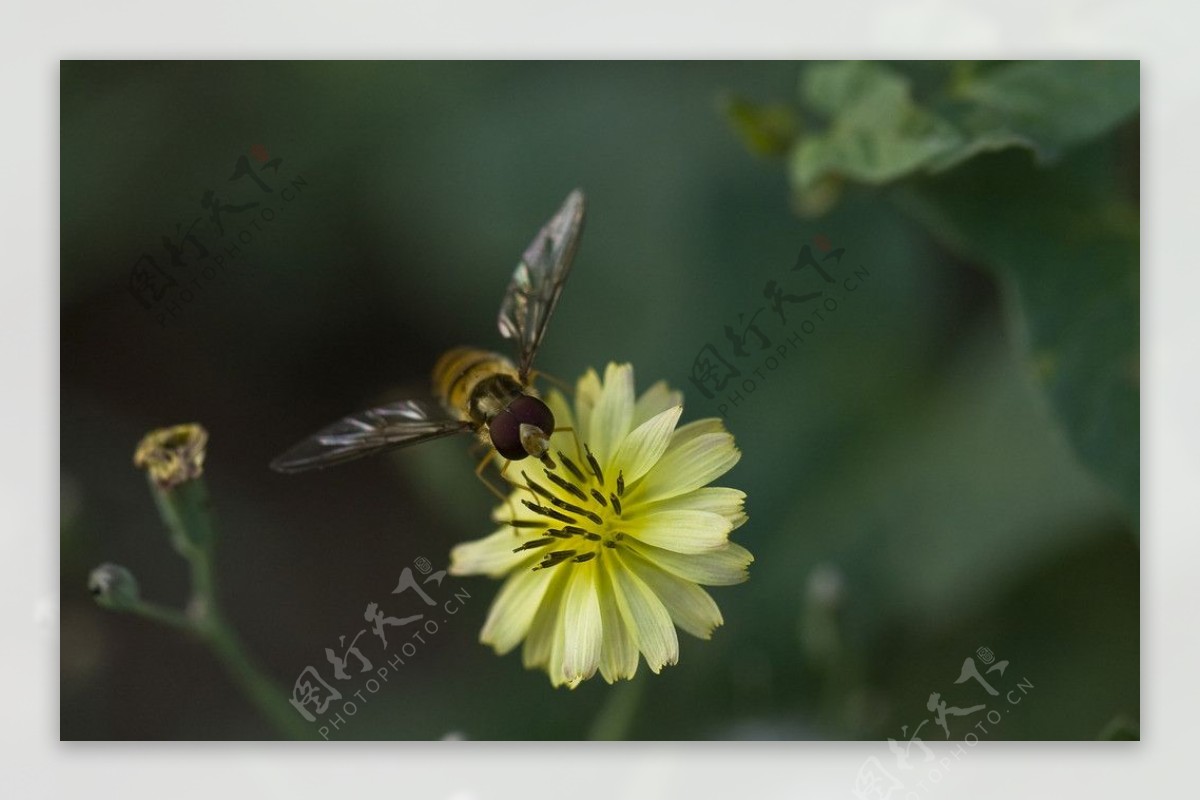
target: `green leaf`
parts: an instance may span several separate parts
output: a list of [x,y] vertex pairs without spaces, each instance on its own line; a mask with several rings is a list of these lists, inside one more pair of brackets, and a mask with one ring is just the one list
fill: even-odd
[[1013,151],[974,160],[971,164],[896,195],[948,247],[975,262],[994,268],[1018,301],[1012,308],[1023,324],[1013,328],[1025,332],[1027,367],[1045,391],[1081,461],[1114,490],[1136,528],[1139,506],[1139,227],[1136,204],[1120,197],[1115,186],[1112,144],[1102,143],[1079,151],[1054,170],[1039,169],[1025,152]]
[[801,137],[791,151],[791,177],[801,198],[830,174],[873,185],[888,183],[918,172],[935,172],[949,169],[979,154],[1016,147],[1032,150],[1042,164],[1057,160],[1065,150],[1098,137],[1135,113],[1139,104],[1139,64],[1135,61],[1051,61],[1006,63],[984,69],[957,69],[946,87],[924,106],[915,99],[910,80],[898,71],[878,63],[851,62],[818,64],[806,70],[801,79],[801,95],[807,106],[827,118],[828,127],[820,133]]
[[828,174],[838,174],[857,181],[873,184],[885,183],[902,177],[963,146],[962,135],[949,123],[917,105],[912,98],[908,80],[889,68],[876,63],[853,62],[816,65],[806,70],[802,78],[801,93],[808,106],[829,118],[829,127],[822,133],[801,138],[791,153],[791,177],[797,189],[803,194],[819,184]]
[[947,112],[965,134],[966,144],[960,149],[932,162],[929,166],[934,170],[947,169],[981,152],[1017,146],[1032,150],[1040,162],[1048,163],[1058,159],[1066,149],[1091,140],[1105,133],[1136,112],[1140,102],[1140,69],[1137,61],[1051,61],[1013,63],[961,82],[953,89],[954,107]]
[[830,209],[845,181],[876,185],[906,182],[895,195],[926,223],[934,237],[974,262],[993,269],[1010,288],[1017,331],[1024,331],[1028,367],[1043,387],[1080,460],[1114,489],[1135,526],[1139,507],[1138,223],[1136,201],[1122,201],[1114,182],[1118,167],[1095,142],[1138,112],[1141,68],[1137,61],[1042,61],[1030,62],[928,64],[903,67],[920,78],[919,89],[901,69],[874,62],[837,62],[812,65],[801,76],[800,97],[824,126],[797,138],[788,157],[795,206],[801,214],[818,215]]

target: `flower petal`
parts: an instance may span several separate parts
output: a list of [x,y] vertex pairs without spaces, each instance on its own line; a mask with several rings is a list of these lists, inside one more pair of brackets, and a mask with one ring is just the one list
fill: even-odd
[[691,510],[715,512],[726,518],[734,530],[749,519],[744,510],[745,493],[736,489],[720,487],[703,487],[691,492],[649,503],[625,504],[626,514],[632,517],[643,514],[669,510]]
[[682,554],[627,539],[624,544],[647,560],[685,580],[708,586],[723,586],[741,583],[748,579],[747,567],[754,561],[753,555],[738,543],[730,542],[720,548],[694,554]]
[[621,614],[630,628],[651,671],[657,673],[666,665],[678,662],[678,636],[667,610],[645,583],[632,572],[614,549],[604,557],[612,560],[611,574],[614,578],[615,593]]
[[[573,429],[578,433],[578,428],[570,404],[558,389],[552,389],[543,399],[555,417],[555,429]],[[577,455],[574,432],[567,430],[561,430],[551,435],[551,443],[553,448],[563,452],[573,459],[582,457],[581,453]]]
[[[556,687],[569,683],[563,671],[563,660],[565,648],[565,590],[564,597],[557,606],[555,610],[550,646],[550,651],[546,667],[552,686]],[[565,573],[569,576],[568,571],[560,571]]]
[[552,574],[548,571],[530,569],[537,560],[537,556],[529,558],[527,565],[523,565],[507,579],[490,607],[487,618],[480,635],[481,642],[490,645],[501,655],[509,652],[525,638],[551,583]]
[[623,472],[625,486],[631,486],[651,470],[663,455],[669,443],[673,431],[682,413],[682,406],[675,406],[657,415],[638,426],[624,438],[611,462],[614,468]]
[[710,639],[712,630],[723,624],[723,618],[717,605],[710,595],[693,582],[682,579],[657,567],[633,553],[624,556],[624,561],[646,584],[665,606],[675,624],[684,631],[701,639]]
[[540,571],[551,575],[549,584],[529,628],[522,652],[522,663],[527,668],[543,667],[548,669],[553,643],[557,633],[567,573],[563,571],[550,570]]
[[653,417],[674,406],[679,406],[683,404],[683,394],[676,390],[671,390],[665,381],[660,380],[639,396],[635,402],[633,418],[631,425],[636,427]]
[[646,544],[685,554],[694,554],[719,548],[728,543],[728,534],[732,527],[727,519],[714,512],[691,510],[668,510],[637,516],[624,522],[623,532]]
[[571,686],[594,675],[599,665],[602,643],[602,621],[597,589],[598,570],[594,560],[585,563],[561,566],[557,569],[570,571],[564,604],[564,646],[562,670],[564,677]]
[[[508,497],[508,501],[500,504],[493,508],[492,513],[493,522],[503,523],[513,520],[539,522],[549,525],[545,518],[522,504],[521,500],[530,497],[523,489],[514,489]],[[520,531],[528,534],[536,531],[538,529],[521,527]],[[517,470],[511,468],[513,473],[517,473]]]
[[603,390],[592,411],[586,437],[581,437],[589,446],[602,465],[610,461],[618,445],[629,432],[634,409],[634,382],[632,365],[611,363],[606,367]]
[[603,643],[599,669],[605,681],[611,684],[620,679],[631,679],[635,674],[640,660],[637,642],[619,609],[612,573],[615,564],[602,556],[600,561],[599,597],[603,635]]
[[720,418],[704,418],[686,424],[678,428],[673,435],[668,450],[673,450],[704,434],[719,433],[728,433]]
[[628,495],[627,502],[631,505],[656,501],[681,495],[704,486],[730,470],[740,459],[740,451],[735,447],[732,435],[726,432],[700,434],[677,446],[673,443],[655,466]]
[[512,527],[504,526],[487,537],[457,545],[451,551],[451,564],[448,571],[453,575],[465,575],[484,574],[494,578],[501,577],[529,556],[526,552],[513,553],[513,549],[523,541]]
[[586,439],[590,432],[591,419],[593,411],[600,398],[602,391],[600,378],[594,369],[590,368],[577,382],[575,398],[577,433],[581,440]]

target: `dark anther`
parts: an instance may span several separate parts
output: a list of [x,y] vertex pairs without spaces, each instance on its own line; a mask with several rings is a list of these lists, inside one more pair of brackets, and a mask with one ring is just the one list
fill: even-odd
[[587,500],[587,496],[581,489],[570,482],[562,478],[555,473],[548,470],[544,471],[549,479],[559,487],[571,493],[582,500]]
[[[593,512],[582,508],[558,498],[552,498],[551,502],[556,506],[578,515],[585,516],[594,523],[598,525],[603,525],[603,520],[600,516]],[[572,520],[568,522],[576,522]]]
[[611,540],[605,540],[603,544],[609,548],[615,548],[617,547],[615,542]]
[[511,521],[505,521],[506,525],[517,528],[539,528],[545,525],[545,523],[537,521],[509,520]]
[[614,509],[618,515],[622,514],[622,508],[621,503],[617,495],[614,494],[609,496],[612,503]]
[[555,541],[555,537],[544,537],[527,542],[520,546],[513,549],[513,553],[515,553],[545,546]]
[[617,496],[623,496],[624,491],[625,487],[623,475],[623,471],[619,471],[616,484]]
[[555,510],[533,503],[526,499],[522,499],[521,503],[534,512],[546,516],[564,523],[573,524],[577,521]]
[[582,482],[586,482],[586,477],[578,467],[567,457],[561,452],[561,451],[557,451],[559,458],[563,463],[575,476],[578,481]]
[[597,461],[587,444],[584,445],[587,459],[592,470],[601,486],[604,486],[604,479],[602,471]]
[[572,525],[563,527],[563,531],[569,535],[584,535],[587,533],[586,530],[580,527]]
[[587,540],[592,541],[599,541],[602,539],[600,535],[590,532],[586,532],[584,535]]
[[520,473],[525,480],[529,488],[533,490],[537,494],[547,498],[554,498],[553,494],[529,478],[524,470]]
[[578,563],[583,563],[595,558],[596,554],[595,552],[591,552],[574,557],[574,561]]
[[548,568],[558,564],[563,561],[574,556],[577,552],[573,550],[562,550],[551,552],[544,557],[541,563],[532,569]]
[[591,492],[592,497],[602,505],[607,507],[607,502],[602,494],[597,490],[593,488]]
[[552,498],[551,501],[555,506],[575,514],[585,516],[593,522],[599,525],[603,524],[603,519],[595,513],[577,506],[559,498]]

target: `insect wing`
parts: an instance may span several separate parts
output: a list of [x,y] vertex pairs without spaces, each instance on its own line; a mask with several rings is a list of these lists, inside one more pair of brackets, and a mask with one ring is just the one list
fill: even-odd
[[559,299],[578,246],[583,227],[586,203],[584,194],[579,190],[573,190],[557,213],[541,230],[526,250],[509,284],[501,306],[498,321],[501,336],[517,341],[519,375],[522,381],[526,381],[549,319]]
[[448,417],[435,406],[417,401],[404,401],[371,409],[345,417],[297,444],[271,462],[271,468],[280,472],[291,473],[338,464],[364,456],[414,444],[470,430],[470,423]]

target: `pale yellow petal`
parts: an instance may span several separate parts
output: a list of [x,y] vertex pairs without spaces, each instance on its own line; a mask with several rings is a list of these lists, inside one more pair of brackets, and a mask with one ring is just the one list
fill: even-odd
[[[573,459],[582,458],[582,454],[576,453],[575,438],[571,431],[576,430],[575,415],[571,410],[571,404],[567,402],[562,393],[557,390],[552,390],[546,393],[545,401],[554,416],[554,429],[556,433],[550,435],[550,445],[557,451],[561,451]],[[567,428],[573,430],[563,430]]]
[[623,556],[625,562],[662,602],[676,625],[685,632],[701,639],[710,639],[712,631],[723,623],[723,618],[714,600],[694,582],[684,580],[659,568],[635,554],[629,553]]
[[723,432],[701,434],[676,447],[669,447],[653,470],[648,474],[629,492],[627,501],[630,505],[652,502],[681,495],[704,486],[730,470],[740,460],[740,451],[735,447],[732,435]]
[[[493,522],[504,523],[512,520],[521,521],[547,523],[544,517],[528,509],[520,500],[530,497],[524,490],[517,489],[510,494],[507,501],[500,504],[493,508],[492,515]],[[522,527],[521,531],[527,534],[532,534],[538,529]],[[519,472],[515,464],[508,470],[515,475]]]
[[745,523],[748,518],[744,510],[745,493],[736,489],[720,487],[703,487],[687,493],[653,502],[635,504],[626,502],[624,508],[627,516],[632,517],[642,514],[672,510],[691,510],[715,512],[726,518],[734,529]]
[[728,520],[714,512],[690,510],[667,510],[638,516],[623,523],[622,531],[627,535],[649,545],[685,554],[694,554],[719,548],[727,544],[731,526]]
[[664,411],[643,423],[629,433],[624,439],[611,462],[613,469],[617,469],[623,473],[625,486],[630,487],[655,466],[667,448],[671,436],[682,412],[682,406],[676,406]]
[[674,626],[667,610],[645,583],[634,574],[623,561],[617,552],[613,551],[609,556],[615,566],[612,571],[618,606],[626,623],[631,629],[650,670],[657,674],[663,666],[674,664],[678,661],[678,637]]
[[683,554],[649,545],[628,538],[622,542],[645,559],[683,579],[707,586],[723,586],[741,583],[748,579],[748,567],[754,560],[753,555],[738,543],[730,542],[721,548],[694,554]]
[[678,427],[675,431],[669,444],[668,450],[673,450],[704,434],[723,433],[728,432],[720,418],[703,418]]
[[594,369],[589,368],[585,374],[577,381],[575,399],[575,420],[577,427],[577,434],[581,440],[585,439],[590,431],[592,414],[602,392],[600,377]]
[[548,668],[561,610],[567,573],[555,570],[537,571],[550,574],[550,582],[532,621],[522,651],[522,663],[527,668]]
[[634,380],[632,365],[610,363],[605,370],[603,390],[593,409],[585,441],[602,465],[609,463],[619,444],[629,432],[633,415],[634,399]]
[[[556,609],[548,661],[546,667],[552,686],[556,687],[566,685],[571,688],[577,685],[580,680],[567,677],[564,672],[564,660],[566,641],[566,593],[564,588],[562,599]],[[568,570],[561,571],[569,579],[570,574]],[[569,582],[564,581],[564,587],[568,586]]]
[[517,568],[504,584],[492,604],[480,635],[481,642],[490,645],[501,655],[509,652],[525,638],[550,585],[552,576],[549,571],[530,569],[539,558],[535,556]]
[[451,552],[451,564],[448,572],[453,575],[467,575],[484,574],[494,578],[502,576],[528,557],[527,553],[513,553],[513,549],[521,544],[522,538],[518,537],[512,527],[504,526],[485,538],[460,544],[454,547]]
[[630,628],[626,623],[619,609],[612,571],[621,567],[613,562],[611,555],[604,555],[610,549],[604,549],[596,561],[600,562],[599,597],[603,635],[603,646],[599,669],[605,681],[611,684],[618,680],[633,678],[640,662],[638,645]]
[[602,645],[602,624],[597,585],[598,574],[596,559],[584,563],[561,566],[556,569],[570,571],[564,604],[564,645],[562,671],[565,678],[571,686],[594,675],[599,665]]
[[632,426],[636,427],[671,407],[683,405],[683,396],[681,392],[670,389],[665,381],[661,380],[654,384],[637,398],[634,408]]

